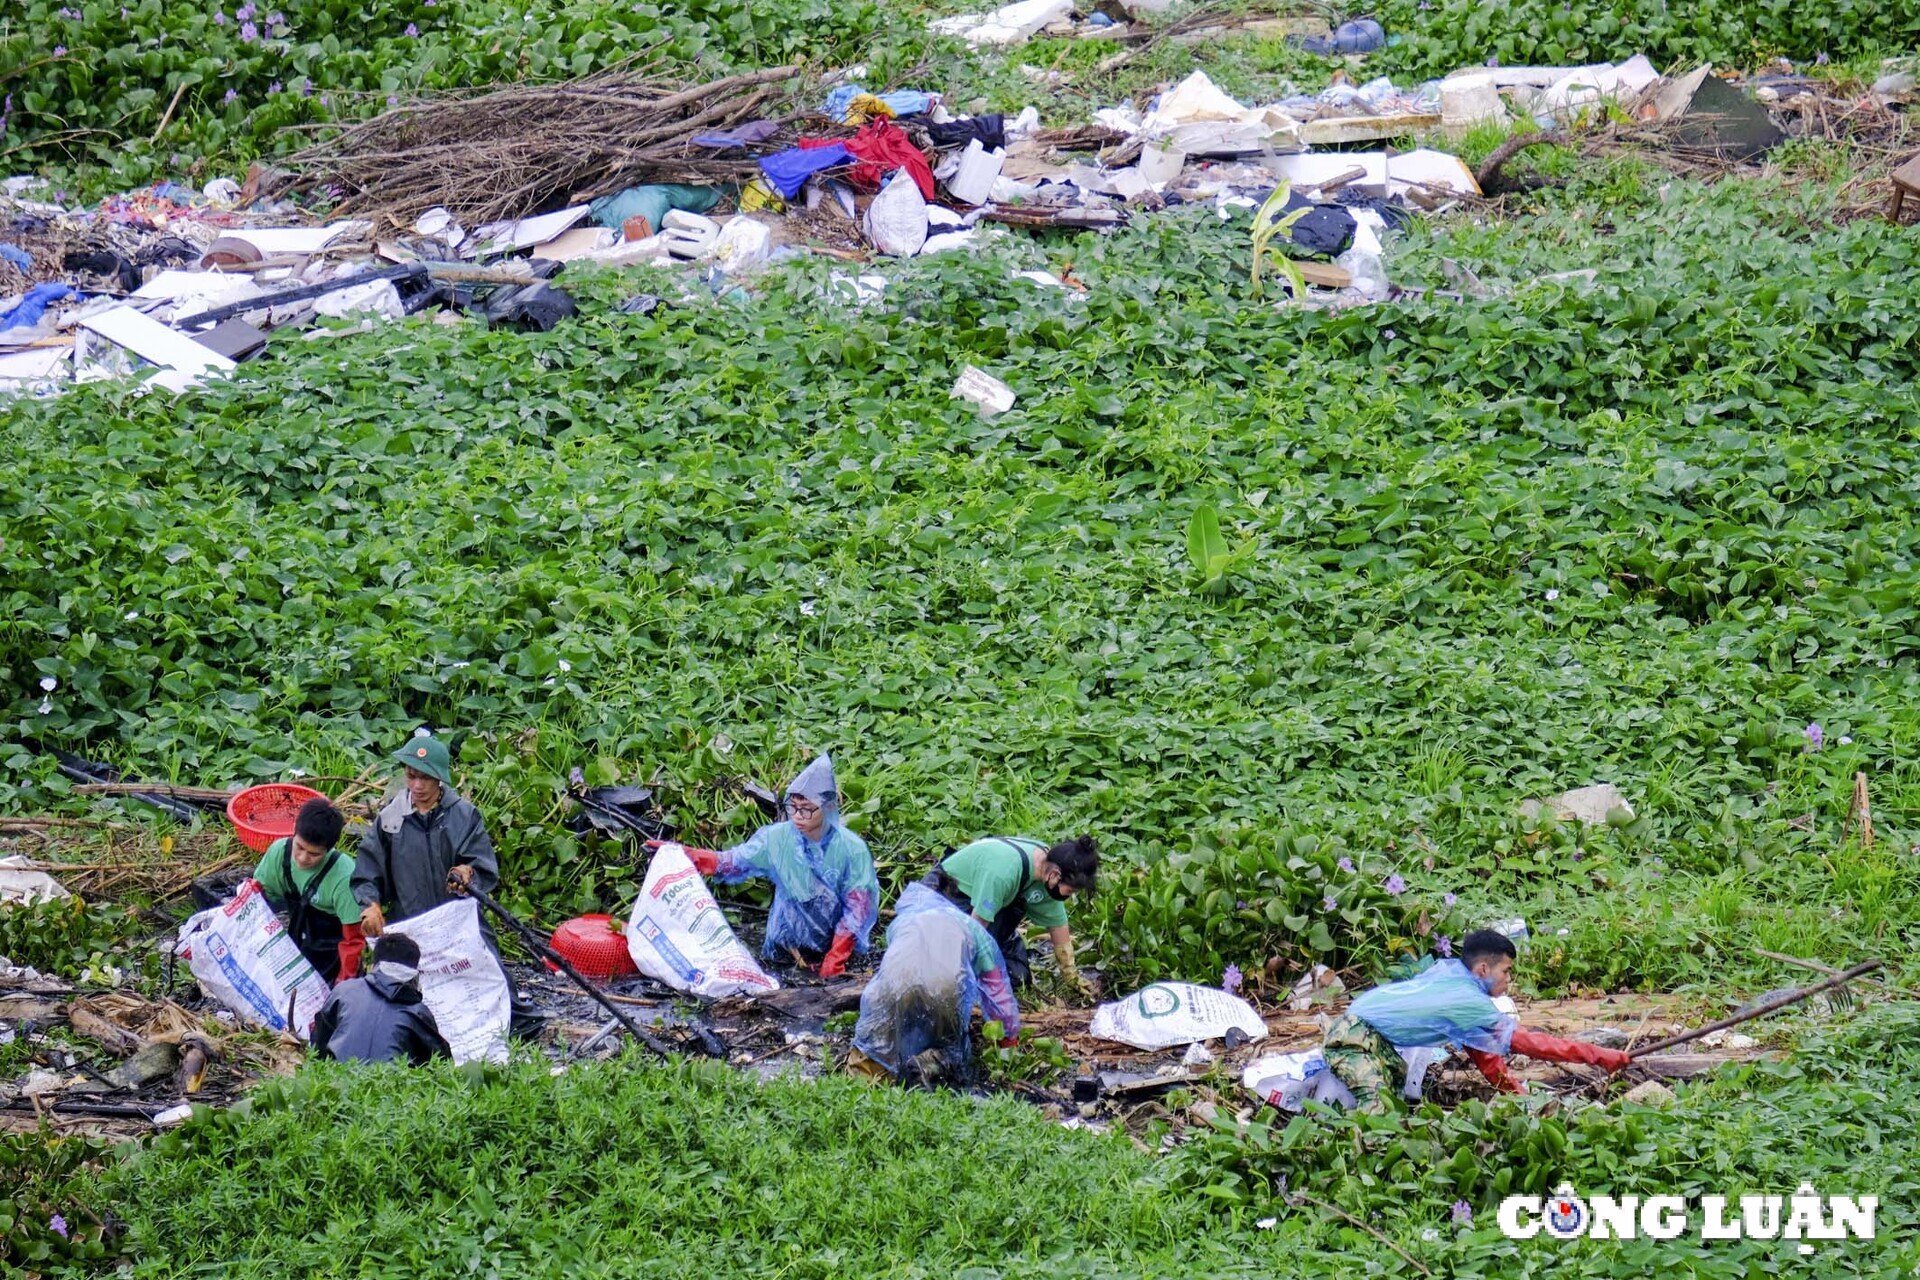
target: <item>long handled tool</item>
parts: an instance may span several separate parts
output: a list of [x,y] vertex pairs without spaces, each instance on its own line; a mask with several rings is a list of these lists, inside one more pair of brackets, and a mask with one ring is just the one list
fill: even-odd
[[1690,1042],[1712,1033],[1761,1017],[1805,1000],[1817,994],[1843,985],[1884,966],[1881,960],[1869,960],[1854,966],[1820,983],[1786,993],[1752,1008],[1694,1030],[1632,1050],[1629,1055],[1631,1059],[1637,1059]]
[[672,1050],[660,1040],[649,1033],[607,997],[599,988],[584,977],[569,960],[551,947],[547,940],[496,902],[489,894],[469,884],[463,891],[510,926],[532,952],[551,963],[574,981],[640,1042],[662,1057],[672,1058]]

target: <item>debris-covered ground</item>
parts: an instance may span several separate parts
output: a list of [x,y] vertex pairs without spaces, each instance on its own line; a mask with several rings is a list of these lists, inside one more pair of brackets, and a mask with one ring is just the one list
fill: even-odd
[[[288,1274],[972,1274],[1875,1275],[1912,1270],[1920,796],[1906,762],[1915,748],[1915,220],[1920,218],[1914,31],[1897,10],[1853,11],[1401,0],[1367,14],[1288,5],[1031,0],[992,12],[806,3],[508,11],[495,3],[31,4],[0,20],[0,592],[0,1079],[1,1263],[37,1274]],[[780,991],[707,1000],[628,972],[598,986],[652,1047],[495,920],[538,1034],[458,1066],[355,1071],[325,1063],[195,968],[181,926],[234,891],[254,864],[225,816],[236,790],[273,781],[311,785],[366,822],[389,785],[385,752],[423,725],[441,734],[502,855],[499,902],[541,936],[587,912],[626,922],[658,835],[725,849],[769,818],[773,784],[829,749],[889,908],[936,856],[982,834],[1097,835],[1101,886],[1069,912],[1092,998],[1071,998],[1043,957],[1014,1048],[977,1039],[971,1075],[899,1087],[847,1071],[853,1019],[892,912],[844,978],[779,968]],[[1285,1092],[1351,998],[1492,926],[1519,940],[1515,1013],[1534,1030],[1619,1049],[1669,1044],[1617,1075],[1514,1058],[1528,1096],[1505,1100],[1459,1055],[1426,1069],[1423,1098],[1384,1118],[1293,1111]],[[1878,1196],[1871,1239],[1750,1228],[1731,1238],[1509,1239],[1501,1202],[1566,1186],[1584,1195]],[[1149,1051],[1112,1035],[1136,993],[1181,982],[1249,1004],[1240,1024]],[[748,950],[764,936],[765,895],[746,887],[718,900]]]

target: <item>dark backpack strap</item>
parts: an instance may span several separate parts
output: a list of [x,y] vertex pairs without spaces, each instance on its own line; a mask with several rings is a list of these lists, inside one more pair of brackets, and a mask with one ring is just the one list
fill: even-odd
[[1021,899],[1033,882],[1031,859],[1031,851],[1022,847],[1015,839],[1007,837],[993,837],[998,841],[1015,850],[1020,870],[1020,882],[1012,898],[1017,901]]

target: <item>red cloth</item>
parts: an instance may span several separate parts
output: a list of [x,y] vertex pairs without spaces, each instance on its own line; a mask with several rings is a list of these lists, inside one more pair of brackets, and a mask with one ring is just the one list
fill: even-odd
[[340,971],[335,983],[343,982],[358,976],[360,963],[365,947],[364,935],[361,925],[356,923],[343,923],[341,940],[336,947],[340,962]]
[[899,168],[907,169],[920,189],[924,199],[931,201],[935,195],[935,185],[931,167],[926,157],[897,125],[888,120],[875,120],[865,125],[850,139],[801,138],[797,145],[804,150],[840,144],[862,161],[851,168],[848,177],[853,186],[866,190],[877,190],[888,174]]

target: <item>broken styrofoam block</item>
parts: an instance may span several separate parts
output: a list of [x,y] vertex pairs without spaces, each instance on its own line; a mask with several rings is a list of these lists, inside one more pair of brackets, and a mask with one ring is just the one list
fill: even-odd
[[1528,800],[1521,805],[1521,813],[1535,819],[1551,811],[1560,821],[1576,821],[1588,826],[1631,823],[1635,815],[1632,807],[1617,787],[1608,782],[1575,789],[1543,799]]
[[1449,129],[1465,129],[1481,123],[1506,121],[1507,115],[1506,106],[1490,76],[1480,73],[1461,73],[1442,81],[1439,88],[1442,127]]
[[895,172],[869,206],[865,217],[864,228],[867,238],[879,252],[898,257],[914,256],[928,237],[928,206],[917,184],[904,168]]
[[663,229],[658,238],[662,246],[672,257],[689,260],[701,258],[712,250],[719,236],[719,225],[710,218],[673,209],[663,219]]
[[121,306],[89,317],[81,322],[82,327],[115,345],[163,368],[175,368],[192,375],[229,372],[237,367],[235,362],[208,349],[185,335],[130,307]]
[[1185,166],[1186,156],[1179,150],[1165,145],[1149,143],[1143,146],[1137,167],[1140,174],[1154,190],[1159,190],[1179,177]]
[[1145,119],[1143,126],[1149,132],[1204,121],[1239,121],[1250,109],[1222,91],[1204,71],[1196,70],[1160,98]]
[[771,252],[772,232],[766,224],[744,215],[731,218],[717,238],[712,253],[715,264],[727,275],[748,274],[765,265]]
[[629,241],[617,241],[603,249],[592,251],[582,256],[587,260],[615,267],[643,265],[665,265],[674,261],[659,234],[641,240]]
[[1142,175],[1137,167],[1131,167],[1114,171],[1109,174],[1109,185],[1114,194],[1125,200],[1131,201],[1147,194],[1153,189],[1153,185]]
[[1412,190],[1419,190],[1428,195],[1449,191],[1459,194],[1478,196],[1481,192],[1472,170],[1458,157],[1435,149],[1423,148],[1391,156],[1386,162],[1389,196],[1403,195]]
[[963,368],[950,393],[950,398],[962,398],[973,404],[981,417],[994,417],[1011,409],[1016,401],[1015,393],[1004,383],[976,367],[969,365]]
[[927,256],[943,252],[971,248],[977,239],[978,231],[972,228],[959,229],[929,236],[918,252],[918,256]]
[[1271,163],[1274,175],[1291,183],[1296,190],[1306,187],[1318,188],[1335,181],[1356,169],[1363,171],[1361,176],[1344,184],[1344,189],[1375,197],[1385,197],[1387,185],[1387,158],[1384,152],[1360,152],[1356,153],[1312,153],[1276,156]]
[[929,25],[935,34],[959,36],[972,46],[1010,46],[1024,43],[1045,26],[1072,14],[1072,0],[1022,0],[987,14],[969,14],[936,20]]
[[980,205],[988,200],[1006,159],[1005,148],[985,149],[979,139],[973,139],[960,156],[955,173],[946,180],[947,191],[957,200],[970,205]]

